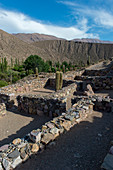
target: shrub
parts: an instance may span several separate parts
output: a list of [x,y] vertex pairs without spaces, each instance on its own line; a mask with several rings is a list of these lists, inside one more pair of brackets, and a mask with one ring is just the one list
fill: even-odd
[[42,58],[38,57],[40,56],[34,55],[29,56],[25,61],[24,64],[25,70],[32,70],[35,74],[35,68],[37,67],[39,72],[48,72],[49,70],[49,64],[43,61]]
[[3,87],[8,85],[8,83],[6,81],[0,80],[0,87]]

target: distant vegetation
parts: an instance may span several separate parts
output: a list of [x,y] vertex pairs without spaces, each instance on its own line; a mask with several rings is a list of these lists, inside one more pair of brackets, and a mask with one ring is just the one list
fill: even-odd
[[53,64],[52,61],[49,60],[45,62],[42,58],[36,55],[30,55],[25,61],[20,63],[19,59],[15,59],[15,62],[11,57],[10,65],[8,65],[6,58],[2,58],[0,64],[0,87],[6,86],[6,85],[14,83],[18,80],[23,78],[31,74],[35,74],[36,72],[36,68],[38,68],[38,72],[53,72],[53,73],[57,71],[63,71],[63,72],[75,70],[80,69],[80,68],[85,66],[84,65],[81,61],[81,63],[79,63],[79,67],[76,65],[72,65],[70,61],[70,63],[68,63],[65,61],[61,63],[58,62]]

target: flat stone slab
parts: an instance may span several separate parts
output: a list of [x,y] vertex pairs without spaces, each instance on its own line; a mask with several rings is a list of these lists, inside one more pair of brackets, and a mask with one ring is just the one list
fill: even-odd
[[0,151],[3,151],[8,149],[9,145],[7,143],[5,146],[4,144],[1,148],[0,146]]
[[19,155],[20,157],[20,153],[17,149],[15,150],[9,154],[8,153],[8,157],[13,159],[18,157]]
[[111,154],[107,154],[107,156],[105,158],[103,163],[101,167],[105,169],[106,170],[113,170],[113,155]]

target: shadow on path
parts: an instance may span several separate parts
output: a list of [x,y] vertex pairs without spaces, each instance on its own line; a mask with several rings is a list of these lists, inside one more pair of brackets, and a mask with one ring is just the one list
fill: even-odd
[[[32,122],[31,120],[30,123],[25,126],[24,126],[18,130],[17,129],[16,133],[12,134],[6,138],[0,141],[0,146],[11,142],[12,140],[19,137],[20,138],[22,138],[28,133],[34,129],[40,128],[41,126],[42,125],[46,122],[50,120],[50,118],[44,115],[44,116],[33,115],[25,114],[21,113],[17,111],[11,111],[11,114],[13,114],[12,116],[16,115],[14,114],[21,115],[22,115],[22,119],[24,119],[24,115],[25,117],[29,117],[33,118]],[[22,120],[20,118],[18,121],[18,116],[15,121],[19,124],[19,122],[17,122]],[[14,124],[14,122],[10,122],[13,124]],[[6,127],[9,128],[10,131],[10,127]],[[3,117],[6,118],[7,120],[7,117]],[[15,124],[14,127],[12,128],[15,128]],[[6,124],[5,126],[7,126]],[[10,123],[9,124],[10,126]]]
[[69,170],[100,170],[100,167],[103,160],[107,153],[110,146],[110,142],[113,138],[113,113],[97,112],[94,111],[92,115],[90,115],[82,122],[77,125],[74,126],[70,131],[65,134],[61,135],[57,138],[55,146],[47,147],[45,151],[43,153],[39,153],[35,155],[32,155],[31,159],[30,159],[23,164],[16,168],[16,170]]

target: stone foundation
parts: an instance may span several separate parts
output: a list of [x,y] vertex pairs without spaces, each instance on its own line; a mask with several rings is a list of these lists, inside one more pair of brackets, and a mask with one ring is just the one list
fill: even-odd
[[53,94],[46,96],[42,96],[44,97],[37,95],[25,95],[19,96],[17,97],[18,105],[18,110],[22,112],[24,112],[30,114],[38,114],[39,116],[40,112],[43,112],[45,114],[50,116],[51,117],[57,116],[61,115],[61,113],[66,111],[68,107],[69,108],[71,108],[71,103],[67,106],[67,105],[69,102],[69,100],[71,101],[71,98],[69,99],[70,94],[71,95],[73,95],[74,91],[76,91],[77,85],[74,83],[69,86],[62,89],[57,92],[51,93]]
[[90,84],[92,86],[93,90],[96,90],[94,91],[99,90],[113,90],[113,77],[111,76],[100,76],[102,77],[95,76],[91,77],[87,76],[76,76],[75,79],[77,80],[81,80],[85,82],[87,83],[85,84]]

